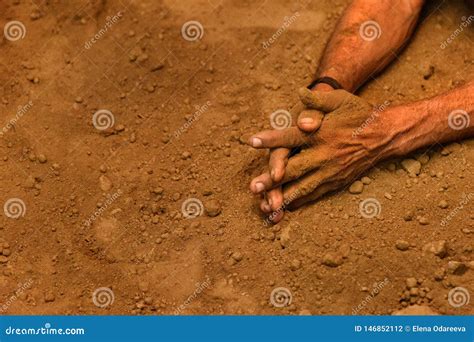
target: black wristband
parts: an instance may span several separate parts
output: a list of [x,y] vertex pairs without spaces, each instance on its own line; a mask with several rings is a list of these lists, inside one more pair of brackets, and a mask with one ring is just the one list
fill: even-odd
[[343,87],[334,79],[330,77],[324,76],[326,77],[321,77],[314,80],[307,88],[311,90],[313,87],[320,83],[324,83],[329,85],[334,89],[343,89]]

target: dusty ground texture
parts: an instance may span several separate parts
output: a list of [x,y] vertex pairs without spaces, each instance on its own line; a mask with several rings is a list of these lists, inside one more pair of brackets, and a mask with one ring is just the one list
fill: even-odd
[[[409,175],[398,160],[386,161],[367,173],[362,194],[352,194],[346,189],[289,214],[278,226],[266,225],[248,188],[251,178],[264,168],[268,158],[264,151],[254,151],[240,141],[242,136],[270,126],[269,115],[276,110],[290,108],[297,100],[297,88],[310,82],[326,40],[348,1],[329,1],[155,0],[73,1],[7,0],[0,3],[1,25],[20,20],[20,37],[0,38],[1,115],[0,162],[1,181],[0,198],[3,209],[0,219],[0,309],[2,314],[387,314],[418,303],[440,314],[473,314],[474,290],[473,248],[474,146],[472,140],[446,146],[435,145],[410,157],[420,161],[421,173]],[[429,3],[411,43],[382,75],[371,80],[359,95],[374,103],[400,104],[439,94],[473,78],[473,26],[459,28],[471,13],[460,0]],[[377,199],[379,214],[373,218],[362,217],[358,204],[369,198]],[[92,117],[96,112],[114,119],[114,125],[104,130]],[[184,39],[182,26],[193,19],[203,25]],[[183,202],[194,200],[196,212],[182,210]],[[441,44],[457,30],[455,38],[443,48]]]

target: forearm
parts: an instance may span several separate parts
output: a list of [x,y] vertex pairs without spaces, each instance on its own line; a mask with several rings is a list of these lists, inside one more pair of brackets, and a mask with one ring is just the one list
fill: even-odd
[[404,155],[413,151],[419,148],[432,145],[436,143],[445,143],[455,141],[474,136],[474,81],[472,81],[463,86],[438,96],[406,105],[395,107],[380,115],[380,124],[384,126],[382,129],[389,133],[392,138],[386,150],[386,156]]
[[[367,80],[371,74],[381,70],[395,57],[395,53],[400,49],[410,36],[416,24],[422,5],[424,0],[354,0],[340,19],[325,49],[317,73],[317,77],[328,76],[338,81],[344,89],[353,92]],[[328,90],[328,85],[318,85],[314,90]]]

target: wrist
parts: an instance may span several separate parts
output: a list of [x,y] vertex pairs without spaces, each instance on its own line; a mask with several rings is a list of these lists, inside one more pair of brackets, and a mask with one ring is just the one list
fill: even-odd
[[381,121],[383,121],[381,131],[389,133],[386,135],[390,138],[388,144],[385,146],[383,154],[384,158],[406,155],[427,144],[432,132],[435,122],[429,118],[429,104],[426,100],[413,104],[394,107],[387,110]]

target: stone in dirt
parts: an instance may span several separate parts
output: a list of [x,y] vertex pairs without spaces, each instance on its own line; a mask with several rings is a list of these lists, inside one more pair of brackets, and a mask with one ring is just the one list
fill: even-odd
[[443,209],[449,208],[447,207],[449,206],[446,200],[441,200],[438,204],[439,207]]
[[292,227],[288,226],[282,229],[280,236],[280,245],[284,248],[288,247],[290,242],[290,232],[291,228]]
[[447,267],[448,274],[449,273],[455,275],[462,275],[466,272],[468,268],[467,268],[466,264],[463,263],[458,261],[449,261]]
[[411,175],[418,175],[421,171],[421,164],[419,161],[412,159],[404,159],[401,163],[402,167]]
[[423,252],[426,252],[431,253],[441,258],[444,258],[447,254],[447,244],[445,240],[441,240],[439,241],[429,242],[423,246]]
[[416,278],[410,277],[412,278],[407,278],[406,281],[406,285],[408,289],[409,289],[413,288],[417,286],[417,282]]
[[242,253],[238,252],[234,252],[231,256],[233,260],[237,261],[235,262],[240,262],[243,258],[243,257]]
[[330,267],[336,267],[340,266],[343,262],[343,258],[339,255],[335,253],[330,253],[332,252],[328,253],[324,256],[322,261],[323,265]]
[[360,181],[355,181],[349,188],[349,192],[352,194],[358,194],[362,193],[364,186],[364,184]]
[[296,259],[292,260],[292,261],[290,265],[290,269],[293,271],[294,271],[298,270],[301,266],[301,264],[302,264],[300,260]]
[[47,302],[54,302],[55,300],[55,296],[53,292],[49,291],[45,293],[44,301]]
[[425,217],[419,217],[418,220],[419,224],[422,225],[428,225],[429,223],[428,219]]
[[205,208],[206,214],[210,217],[214,217],[218,216],[221,212],[221,207],[218,201],[216,200],[211,200],[206,203]]
[[401,251],[405,251],[409,249],[409,243],[407,241],[401,240],[397,240],[395,245],[397,249]]
[[112,187],[112,183],[110,179],[106,176],[105,175],[101,175],[99,178],[99,185],[101,190],[105,192],[110,190]]

